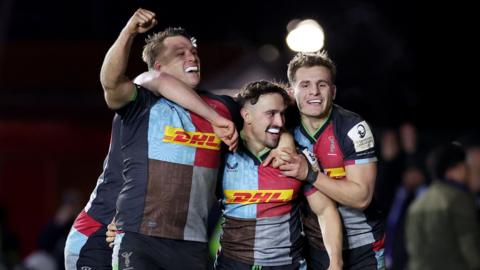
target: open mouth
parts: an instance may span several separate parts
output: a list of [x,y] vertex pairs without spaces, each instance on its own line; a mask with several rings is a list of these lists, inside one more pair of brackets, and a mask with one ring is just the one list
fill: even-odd
[[186,68],[185,67],[185,72],[188,73],[197,73],[199,70],[198,66],[191,66]]
[[279,134],[280,132],[280,128],[272,127],[269,128],[265,131],[272,134]]
[[315,99],[313,100],[309,100],[308,99],[307,104],[320,104],[323,102],[319,99]]

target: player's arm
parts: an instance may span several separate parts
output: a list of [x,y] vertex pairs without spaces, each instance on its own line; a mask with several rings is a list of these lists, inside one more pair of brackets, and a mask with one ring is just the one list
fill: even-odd
[[289,132],[284,131],[281,135],[278,144],[276,148],[271,150],[269,154],[266,159],[262,162],[263,166],[267,166],[271,163],[273,168],[277,168],[282,165],[290,161],[290,153],[296,152],[296,148],[293,136]]
[[377,167],[375,162],[364,164],[349,165],[345,167],[346,175],[346,179],[336,180],[321,172],[313,171],[303,155],[291,153],[290,162],[279,167],[284,175],[296,178],[303,181],[307,181],[323,193],[335,201],[343,205],[359,209],[365,209],[370,203],[373,196]]
[[345,167],[346,179],[338,180],[331,178],[325,174],[319,172],[316,179],[312,184],[319,190],[334,200],[343,205],[358,209],[365,209],[370,203],[373,196],[377,167],[376,162],[370,162],[372,163],[362,164],[348,165]]
[[[374,138],[369,126],[365,121],[356,122],[358,123],[345,132],[342,145],[344,150],[345,158],[347,164],[345,167],[345,179],[338,180],[330,177],[320,171],[315,171],[301,162],[297,164],[298,168],[298,176],[292,176],[300,180],[304,179],[330,198],[343,205],[358,209],[365,209],[371,202],[373,195],[376,177],[377,169],[374,147]],[[360,137],[359,127],[362,127],[362,134]],[[295,171],[287,173],[295,173]]]
[[[317,215],[325,246],[331,262],[329,269],[342,269],[343,262],[342,257],[342,225],[336,204],[333,200],[321,192],[315,191],[314,193],[307,196],[307,199],[311,209]],[[279,167],[283,174],[297,179],[301,181],[305,181],[312,178],[312,172],[315,176],[319,171],[314,171],[315,166],[309,164],[305,156],[291,151],[285,151],[288,154],[287,163]]]
[[332,270],[335,269],[342,269],[343,264],[342,253],[342,225],[338,211],[335,202],[320,192],[316,190],[314,193],[307,196],[308,203],[313,212],[317,215],[319,224],[320,226],[324,244],[330,260],[330,265],[328,269]]
[[104,92],[105,99],[108,106],[113,109],[118,109],[128,103],[135,94],[135,88],[132,82],[125,74],[129,58],[130,50],[134,39],[137,34],[146,32],[147,31],[157,24],[154,12],[139,8],[133,15],[122,30],[118,37],[107,53],[103,62],[100,74],[100,79]]
[[373,195],[377,167],[375,162],[364,164],[347,165],[345,169],[346,173],[346,179],[338,180],[331,178],[327,175],[320,172],[312,171],[303,155],[290,152],[289,162],[279,167],[284,175],[296,178],[300,180],[309,182],[320,191],[340,204],[359,209],[364,209],[369,205]]
[[236,148],[238,139],[238,133],[233,122],[223,117],[210,106],[198,95],[196,91],[180,80],[169,74],[164,72],[154,71],[149,71],[141,74],[135,78],[134,82],[151,91],[158,95],[160,95],[176,103],[184,108],[197,114],[211,123],[214,129],[215,134],[232,150]]

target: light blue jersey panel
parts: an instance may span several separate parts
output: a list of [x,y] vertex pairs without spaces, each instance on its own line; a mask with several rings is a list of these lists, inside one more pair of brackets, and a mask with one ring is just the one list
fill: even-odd
[[177,144],[169,142],[164,142],[165,133],[165,129],[168,125],[173,128],[180,128],[188,132],[192,132],[196,130],[191,120],[190,115],[187,111],[178,105],[163,98],[158,100],[151,110],[150,114],[148,132],[148,157],[151,159],[160,160],[179,164],[192,165],[194,161],[196,148],[180,144]]
[[[223,190],[258,190],[258,167],[256,166],[251,158],[244,154],[234,153],[228,153],[226,157],[226,162],[224,170],[223,186]],[[231,217],[244,218],[256,218],[257,208],[257,204],[234,204],[226,203],[226,199],[224,197],[223,201],[225,208],[224,214]]]

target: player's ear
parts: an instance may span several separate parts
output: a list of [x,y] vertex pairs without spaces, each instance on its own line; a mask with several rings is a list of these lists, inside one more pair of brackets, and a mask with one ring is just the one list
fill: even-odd
[[161,71],[162,64],[157,60],[154,62],[154,70],[159,71]]
[[333,100],[335,100],[336,94],[337,88],[336,90],[336,85],[332,85],[331,89],[332,87],[332,96]]
[[241,107],[240,113],[245,123],[250,124],[252,121],[251,113],[250,110],[244,107],[242,109]]

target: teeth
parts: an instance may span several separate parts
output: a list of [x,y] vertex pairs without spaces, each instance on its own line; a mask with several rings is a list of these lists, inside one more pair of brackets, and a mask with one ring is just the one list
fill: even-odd
[[312,100],[306,102],[309,104],[320,104],[321,102],[321,100],[317,99],[316,100]]
[[185,70],[185,72],[196,72],[198,71],[198,67],[196,66],[190,66],[192,67],[187,67]]
[[279,128],[270,128],[266,130],[268,131],[266,132],[277,134],[281,131],[280,130]]

